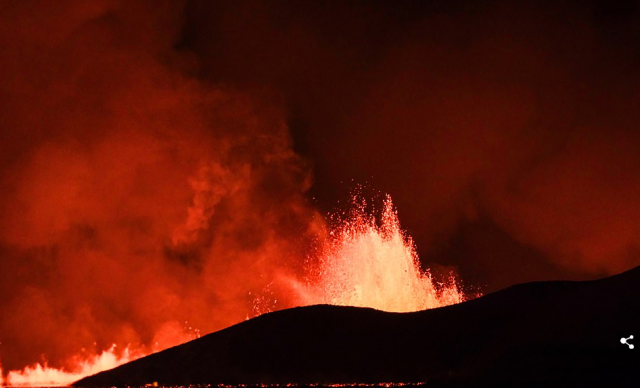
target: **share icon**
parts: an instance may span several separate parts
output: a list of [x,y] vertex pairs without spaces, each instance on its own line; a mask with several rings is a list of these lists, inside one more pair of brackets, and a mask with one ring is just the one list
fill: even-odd
[[622,337],[620,341],[623,345],[624,344],[628,345],[629,349],[634,349],[634,345],[628,342],[630,340],[634,338],[633,335],[631,335],[627,338]]

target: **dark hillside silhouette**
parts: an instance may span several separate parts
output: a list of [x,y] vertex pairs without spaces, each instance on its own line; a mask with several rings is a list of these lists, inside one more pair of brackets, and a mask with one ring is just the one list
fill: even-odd
[[436,386],[440,384],[558,383],[603,384],[640,382],[640,352],[620,343],[620,337],[640,336],[640,267],[624,273],[596,281],[574,282],[541,282],[518,285],[459,305],[413,313],[387,313],[370,309],[321,305],[298,308],[270,313],[181,345],[81,380],[76,386],[108,386],[141,385],[156,381],[162,385],[290,383],[324,383],[431,382]]

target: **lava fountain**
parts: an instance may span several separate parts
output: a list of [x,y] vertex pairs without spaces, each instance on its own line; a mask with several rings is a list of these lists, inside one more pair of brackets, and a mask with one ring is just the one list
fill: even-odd
[[312,270],[314,280],[310,280],[306,285],[296,284],[295,287],[300,296],[303,305],[323,303],[337,305],[368,307],[391,312],[409,312],[439,307],[462,302],[467,298],[460,288],[458,282],[453,275],[445,283],[435,283],[429,271],[423,271],[412,239],[401,227],[396,210],[388,194],[384,201],[379,224],[374,214],[366,212],[366,201],[354,195],[351,208],[346,218],[341,220],[332,228],[321,252],[316,270]]
[[[439,283],[435,282],[429,271],[422,270],[413,240],[402,228],[390,196],[386,195],[378,222],[374,212],[368,214],[365,200],[357,196],[353,196],[351,209],[341,218],[336,216],[327,237],[320,244],[317,255],[308,269],[309,274],[305,282],[292,278],[283,278],[273,280],[284,282],[293,295],[297,306],[321,304],[367,307],[393,312],[411,312],[459,303],[467,299],[453,274],[447,282]],[[27,367],[21,371],[10,371],[3,383],[10,386],[65,386],[86,376],[115,367],[148,354],[139,348],[133,351],[128,348],[118,355],[114,346],[98,355],[78,360],[70,371],[50,367],[45,363]],[[278,309],[274,302],[263,295],[254,300],[254,305],[258,300],[262,307],[254,310],[254,315]]]

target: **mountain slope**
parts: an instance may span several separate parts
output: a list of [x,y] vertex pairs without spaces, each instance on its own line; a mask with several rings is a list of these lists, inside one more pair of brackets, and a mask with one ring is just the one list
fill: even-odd
[[289,383],[338,383],[415,382],[428,381],[443,384],[461,382],[488,383],[607,383],[640,381],[638,349],[631,350],[620,343],[620,337],[640,336],[640,315],[636,311],[640,305],[640,267],[610,278],[586,282],[544,282],[523,284],[454,306],[412,313],[387,313],[370,309],[330,306],[314,306],[291,309],[264,315],[179,346],[149,356],[81,380],[76,386],[109,386],[140,385],[156,381],[163,385]]

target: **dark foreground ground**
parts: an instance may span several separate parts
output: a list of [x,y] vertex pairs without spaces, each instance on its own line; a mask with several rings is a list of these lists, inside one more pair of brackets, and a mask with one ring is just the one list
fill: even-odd
[[[141,385],[157,382],[161,385],[218,384],[241,384],[427,382],[426,387],[483,386],[640,386],[640,267],[603,280],[584,282],[542,282],[519,285],[459,305],[413,313],[386,313],[370,309],[329,306],[303,307],[267,314],[184,344],[78,381],[75,386],[94,387]],[[634,334],[636,347],[632,350],[620,343],[620,338]]]

